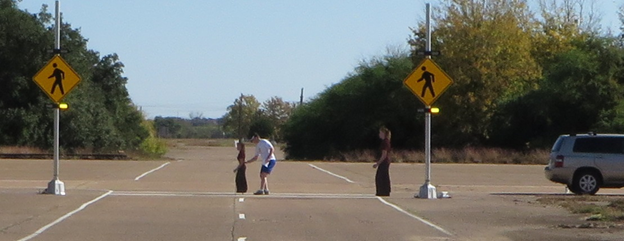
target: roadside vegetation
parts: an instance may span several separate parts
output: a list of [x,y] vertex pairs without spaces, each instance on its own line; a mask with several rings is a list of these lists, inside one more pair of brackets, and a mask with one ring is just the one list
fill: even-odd
[[[432,49],[442,53],[432,59],[455,81],[434,104],[442,111],[432,119],[432,133],[433,161],[457,163],[545,163],[546,153],[558,135],[570,133],[624,133],[624,39],[620,34],[600,28],[599,15],[586,5],[599,4],[598,0],[570,1],[542,0],[534,13],[526,0],[443,0],[433,12]],[[234,101],[220,119],[206,119],[199,112],[187,119],[164,117],[148,120],[132,101],[125,86],[129,79],[123,76],[124,65],[115,53],[105,54],[87,48],[87,39],[68,23],[62,23],[63,58],[81,75],[82,83],[64,100],[71,107],[61,114],[61,149],[65,152],[119,153],[120,151],[157,158],[166,152],[167,143],[161,139],[178,138],[245,138],[255,133],[283,144],[288,159],[350,161],[373,160],[379,143],[377,132],[381,125],[392,130],[392,146],[398,162],[422,162],[424,145],[424,115],[417,110],[425,107],[402,82],[425,57],[417,54],[425,48],[425,26],[423,18],[406,38],[409,49],[388,47],[387,54],[362,60],[354,70],[319,94],[299,103],[286,102],[277,96],[261,103],[251,93],[232,97]],[[0,0],[0,45],[3,51],[0,58],[0,146],[35,148],[48,152],[52,149],[53,111],[45,105],[51,102],[32,80],[32,76],[50,59],[54,38],[52,16],[44,5],[39,13],[29,13],[17,8],[16,0]],[[624,31],[624,15],[620,14],[622,25]]]
[[234,139],[164,139],[168,147],[173,148],[196,147],[232,147],[233,150],[235,150]]
[[[600,27],[595,13],[583,12],[582,6],[592,1],[540,1],[540,10],[536,13],[531,11],[526,1],[498,0],[494,1],[446,0],[433,12],[432,49],[442,52],[440,56],[433,56],[433,60],[455,81],[434,104],[441,112],[432,118],[432,147],[440,149],[437,160],[455,162],[475,162],[493,160],[499,148],[531,155],[532,150],[549,149],[558,135],[576,133],[624,133],[624,99],[622,93],[624,82],[624,38]],[[391,50],[384,56],[364,61],[349,75],[294,111],[283,127],[283,134],[289,159],[326,159],[343,160],[345,155],[356,155],[361,150],[376,149],[379,144],[377,133],[380,126],[385,126],[392,130],[393,150],[419,151],[424,149],[424,114],[416,111],[425,107],[402,82],[425,57],[418,53],[425,48],[425,28],[422,22],[413,28],[413,34],[409,39],[410,51]],[[499,158],[506,162],[522,162],[515,158]],[[455,158],[455,152],[465,152],[464,157]],[[482,152],[476,158],[471,152]]]
[[552,197],[540,197],[537,201],[542,204],[558,206],[565,208],[572,213],[585,215],[585,221],[598,221],[609,222],[624,223],[624,200],[620,197],[598,196],[554,196]]
[[[479,163],[488,164],[547,164],[550,150],[542,149],[536,149],[528,151],[517,151],[508,149],[496,148],[479,148],[468,147],[461,149],[436,148],[432,149],[432,163],[460,163],[475,164]],[[334,158],[328,158],[324,160],[331,161],[360,162],[371,162],[377,159],[379,155],[376,151],[368,150],[362,151],[354,151],[341,154]],[[392,152],[392,158],[393,162],[411,163],[425,163],[425,154],[423,151],[407,150],[398,150]]]
[[[61,38],[63,50],[67,50],[63,57],[81,77],[81,83],[62,101],[69,104],[69,110],[61,112],[60,134],[61,132],[60,146],[64,153],[74,153],[81,151],[100,154],[115,154],[121,151],[136,152],[156,150],[158,153],[158,148],[140,149],[146,140],[150,141],[152,134],[143,122],[145,118],[141,112],[132,102],[126,88],[127,78],[122,75],[124,66],[117,54],[102,54],[86,47],[88,40],[80,35],[80,29],[73,28],[69,23],[61,23]],[[45,105],[53,103],[31,78],[36,72],[46,64],[52,56],[48,51],[54,47],[54,29],[52,15],[44,4],[39,13],[29,13],[19,9],[15,0],[0,0],[0,47],[3,51],[0,55],[0,81],[3,85],[0,89],[0,145],[36,148],[47,151],[52,150],[53,142],[53,109]]]

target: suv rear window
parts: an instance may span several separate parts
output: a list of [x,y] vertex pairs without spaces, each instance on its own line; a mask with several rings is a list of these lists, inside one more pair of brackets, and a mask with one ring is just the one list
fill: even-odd
[[565,138],[562,136],[560,136],[556,141],[552,148],[551,152],[559,152],[560,149],[562,145],[563,141]]
[[586,138],[577,138],[574,144],[573,152],[594,153],[609,153],[620,154],[624,153],[624,138],[614,137],[590,137]]

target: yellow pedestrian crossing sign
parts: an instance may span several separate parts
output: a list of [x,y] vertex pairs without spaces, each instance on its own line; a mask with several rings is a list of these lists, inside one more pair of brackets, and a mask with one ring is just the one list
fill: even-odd
[[61,56],[57,54],[33,77],[34,82],[56,103],[60,102],[81,80],[80,76],[73,70]]
[[426,57],[419,65],[404,81],[404,85],[410,89],[426,106],[431,106],[432,103],[436,101],[439,96],[453,83],[452,79],[432,60]]

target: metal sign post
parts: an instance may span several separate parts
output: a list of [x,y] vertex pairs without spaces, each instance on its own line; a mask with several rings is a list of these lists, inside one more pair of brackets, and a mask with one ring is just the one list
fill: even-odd
[[[425,183],[420,188],[419,193],[414,195],[418,198],[437,199],[437,194],[436,187],[431,184],[431,127],[432,109],[436,109],[431,107],[432,103],[436,101],[439,97],[453,82],[451,78],[431,59],[431,55],[439,55],[440,51],[431,51],[431,41],[430,4],[426,3],[426,44],[425,51],[419,51],[416,53],[423,53],[426,57],[412,72],[404,81],[404,85],[413,92],[415,96],[419,98],[425,105],[425,166],[426,170],[425,175]],[[444,191],[442,196],[447,195]]]
[[[54,176],[52,180],[48,183],[48,187],[45,191],[46,194],[65,195],[65,187],[63,182],[59,180],[59,169],[60,165],[59,154],[59,132],[60,110],[58,104],[54,109],[54,172]],[[55,51],[60,51],[60,30],[61,26],[60,13],[60,4],[59,0],[56,0],[55,5],[55,42]]]
[[[427,112],[425,115],[425,163],[426,174],[425,183],[420,187],[419,194],[414,196],[419,198],[436,199],[437,195],[436,187],[431,184],[431,120],[431,113]],[[425,52],[431,52],[431,34],[430,9],[430,5],[428,2],[426,5],[426,47]],[[427,109],[431,109],[431,106],[427,105]],[[426,58],[432,58],[429,54]]]
[[61,25],[60,6],[60,1],[56,0],[55,7],[55,43],[54,50],[51,52],[55,54],[48,62],[38,73],[33,76],[33,80],[51,99],[54,103],[54,175],[53,180],[48,183],[48,188],[42,193],[60,195],[65,195],[65,190],[64,183],[59,180],[59,134],[60,108],[66,109],[68,105],[59,103],[82,79],[61,56],[60,53],[67,53],[61,49],[60,38]]

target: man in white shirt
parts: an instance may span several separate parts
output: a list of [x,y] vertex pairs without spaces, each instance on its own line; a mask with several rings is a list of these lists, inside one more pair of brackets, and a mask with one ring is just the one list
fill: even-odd
[[260,185],[260,189],[253,194],[256,195],[269,195],[268,182],[268,177],[276,163],[276,159],[274,153],[274,147],[269,141],[265,139],[261,139],[259,135],[255,134],[250,141],[256,145],[256,154],[249,160],[245,162],[248,163],[255,161],[261,157],[262,163],[260,174],[260,178],[261,182]]

